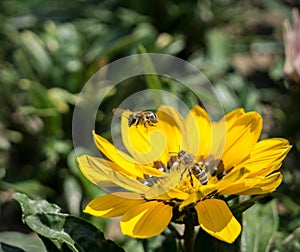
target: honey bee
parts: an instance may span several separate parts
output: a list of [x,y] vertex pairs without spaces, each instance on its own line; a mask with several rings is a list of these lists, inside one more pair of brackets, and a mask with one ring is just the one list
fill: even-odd
[[208,181],[208,177],[205,170],[202,167],[195,159],[192,155],[183,150],[182,150],[178,152],[177,157],[177,161],[173,162],[171,169],[177,171],[181,169],[181,166],[183,166],[183,170],[181,176],[181,180],[183,179],[183,175],[188,171],[190,178],[190,182],[193,187],[193,180],[192,175],[194,175],[202,185],[206,185]]
[[[192,165],[194,166],[191,166],[189,170],[190,175],[190,177],[192,173],[198,180],[202,185],[206,185],[208,182],[208,177],[205,171],[206,170],[204,170],[197,165]],[[193,187],[193,183],[191,178],[191,183]]]
[[[137,126],[136,127],[141,124],[143,124],[146,129],[147,127],[148,126],[156,126],[156,124],[159,120],[157,114],[151,111],[147,111],[133,112],[129,111],[131,110],[126,110],[118,108],[114,108],[113,111],[113,113],[117,116],[126,116],[128,120],[128,127],[130,127],[133,125]],[[124,113],[125,111],[125,115]]]

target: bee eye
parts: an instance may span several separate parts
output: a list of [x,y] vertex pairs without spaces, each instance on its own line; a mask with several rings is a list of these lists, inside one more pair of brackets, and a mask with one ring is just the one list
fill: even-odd
[[184,151],[180,151],[178,154],[178,156],[179,158],[183,156],[186,152]]

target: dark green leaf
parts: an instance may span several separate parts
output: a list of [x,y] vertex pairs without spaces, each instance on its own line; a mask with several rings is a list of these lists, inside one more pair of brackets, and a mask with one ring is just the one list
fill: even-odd
[[228,252],[239,252],[240,250],[240,241],[239,236],[233,244],[229,244],[219,240],[211,236],[202,229],[201,228],[198,232],[195,242],[194,251],[209,251]]
[[106,250],[111,251],[124,251],[111,241],[105,240],[103,233],[99,231],[96,227],[85,221],[79,218],[70,216],[66,214],[60,213],[61,209],[57,205],[48,203],[46,200],[37,201],[29,199],[26,195],[19,193],[15,193],[14,197],[21,205],[23,212],[23,221],[34,231],[40,235],[50,239],[60,250],[66,244],[70,250],[74,252],[81,251],[102,251]]
[[175,236],[171,233],[169,233],[164,236],[164,239],[160,247],[155,250],[156,252],[169,251],[180,251],[182,250],[182,246],[180,249],[177,245],[177,242]]
[[87,251],[91,252],[106,251],[124,251],[111,241],[104,238],[104,234],[95,227],[88,222],[80,218],[75,217],[71,216],[67,216],[66,221],[64,227],[64,231],[68,233],[76,243],[80,249],[79,251]]

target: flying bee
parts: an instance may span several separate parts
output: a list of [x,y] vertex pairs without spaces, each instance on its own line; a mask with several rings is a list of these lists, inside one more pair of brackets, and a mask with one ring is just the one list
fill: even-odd
[[174,171],[179,171],[182,165],[184,170],[182,171],[180,180],[182,180],[184,174],[187,170],[189,172],[190,180],[191,185],[193,186],[193,180],[192,175],[194,175],[202,185],[206,185],[208,181],[208,177],[205,170],[201,168],[199,164],[198,164],[193,156],[185,151],[182,150],[178,152],[177,157],[177,161],[173,162],[171,169]]
[[148,125],[149,126],[156,126],[156,124],[159,120],[157,114],[151,111],[147,111],[133,112],[129,111],[131,110],[126,110],[118,108],[114,108],[113,111],[113,113],[117,116],[121,117],[122,116],[126,116],[128,120],[128,127],[130,127],[133,125],[137,126],[136,127],[141,124],[143,124],[146,129]]

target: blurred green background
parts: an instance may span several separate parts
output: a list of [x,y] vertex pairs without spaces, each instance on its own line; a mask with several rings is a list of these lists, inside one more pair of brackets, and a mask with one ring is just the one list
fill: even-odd
[[[22,223],[20,206],[12,197],[13,191],[22,192],[35,199],[45,199],[60,206],[64,212],[87,219],[102,230],[106,236],[128,250],[134,247],[141,252],[146,243],[122,237],[117,230],[118,222],[95,218],[83,214],[82,209],[89,200],[103,193],[83,177],[78,169],[72,144],[72,116],[76,97],[87,80],[103,66],[119,58],[141,52],[139,48],[149,52],[170,54],[191,62],[204,72],[216,89],[226,112],[241,106],[247,111],[256,110],[264,116],[264,125],[262,137],[285,137],[294,147],[283,164],[284,183],[263,204],[276,197],[276,206],[272,209],[273,219],[276,226],[271,246],[272,250],[300,251],[300,177],[299,160],[300,142],[299,83],[291,83],[284,77],[283,68],[285,58],[283,39],[283,21],[291,18],[292,7],[300,7],[298,0],[254,0],[250,1],[218,0],[180,0],[176,1],[102,0],[49,1],[37,0],[0,0],[0,7],[0,153],[0,232],[13,231],[29,234],[32,230]],[[120,94],[117,88],[109,99],[104,100],[99,110],[96,123],[97,132],[109,137],[111,110],[130,94],[147,87],[147,82],[139,80],[138,84],[128,84],[128,88]],[[185,90],[174,89],[162,80],[162,88],[182,95]],[[151,246],[155,247],[159,242],[154,239]],[[194,103],[187,98],[187,103]]]

